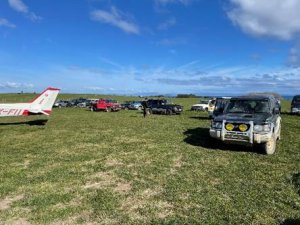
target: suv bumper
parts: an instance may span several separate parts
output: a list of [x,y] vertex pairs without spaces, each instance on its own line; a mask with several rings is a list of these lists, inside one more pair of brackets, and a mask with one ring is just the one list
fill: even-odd
[[292,114],[300,114],[300,108],[292,108],[291,111]]
[[247,132],[229,132],[222,130],[215,129],[211,128],[209,131],[211,137],[225,142],[231,142],[243,144],[252,144],[256,143],[258,144],[267,142],[272,139],[272,132],[266,133],[253,133],[247,134]]

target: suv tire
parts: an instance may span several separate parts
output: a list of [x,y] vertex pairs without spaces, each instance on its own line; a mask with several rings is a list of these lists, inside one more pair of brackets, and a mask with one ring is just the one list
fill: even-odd
[[265,143],[261,144],[261,146],[265,154],[270,155],[274,154],[274,153],[276,149],[276,139],[274,134],[273,133],[272,139]]

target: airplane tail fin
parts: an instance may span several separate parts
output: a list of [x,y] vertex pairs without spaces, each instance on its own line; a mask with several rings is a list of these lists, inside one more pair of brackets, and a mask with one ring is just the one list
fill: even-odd
[[60,89],[50,87],[45,90],[38,96],[30,102],[30,108],[29,112],[34,113],[41,113],[46,115],[50,115],[54,103],[60,90]]

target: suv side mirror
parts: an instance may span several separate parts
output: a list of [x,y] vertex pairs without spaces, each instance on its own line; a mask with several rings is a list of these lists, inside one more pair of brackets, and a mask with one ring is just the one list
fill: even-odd
[[273,109],[273,113],[276,114],[280,114],[280,108],[276,107]]

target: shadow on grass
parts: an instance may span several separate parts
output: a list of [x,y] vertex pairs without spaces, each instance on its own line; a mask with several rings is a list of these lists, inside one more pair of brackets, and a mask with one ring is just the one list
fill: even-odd
[[293,174],[292,178],[292,182],[296,189],[299,196],[300,196],[300,172]]
[[300,219],[288,219],[284,220],[281,224],[280,222],[280,225],[299,225],[300,223]]
[[194,146],[198,146],[211,150],[217,150],[215,149],[226,151],[230,151],[249,152],[253,152],[261,154],[261,152],[257,149],[249,146],[239,145],[230,144],[226,144],[218,140],[211,138],[209,134],[209,128],[207,128],[197,127],[199,128],[189,129],[184,132],[184,135],[187,137],[183,140],[187,143]]
[[42,126],[46,125],[46,124],[48,120],[46,119],[40,119],[38,120],[27,121],[19,122],[14,122],[0,123],[0,126],[4,126],[17,125],[22,125],[37,126]]

